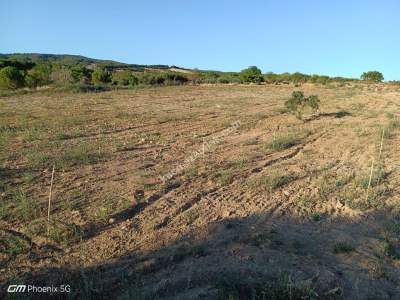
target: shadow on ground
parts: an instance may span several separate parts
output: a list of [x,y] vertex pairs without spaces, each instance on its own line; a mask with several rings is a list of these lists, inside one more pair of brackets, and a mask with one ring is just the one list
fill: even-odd
[[[388,228],[397,221],[389,212],[376,211],[368,214],[360,220],[334,219],[329,216],[322,216],[318,219],[285,217],[277,218],[267,214],[253,215],[241,218],[235,217],[218,221],[201,228],[193,226],[192,232],[155,251],[146,253],[130,253],[115,260],[91,267],[42,268],[23,274],[17,279],[10,279],[2,285],[2,296],[8,296],[4,292],[8,284],[17,282],[47,286],[65,284],[71,284],[71,294],[24,294],[33,298],[54,298],[107,299],[111,297],[118,299],[310,299],[400,299],[399,278],[400,274],[397,256],[399,236],[382,233],[384,228]],[[159,230],[167,230],[170,224]],[[387,243],[391,243],[392,248],[388,249]]]

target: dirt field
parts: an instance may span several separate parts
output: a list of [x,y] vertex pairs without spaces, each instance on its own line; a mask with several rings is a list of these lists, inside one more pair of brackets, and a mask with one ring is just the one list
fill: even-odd
[[[46,285],[71,284],[71,293],[56,297],[161,299],[246,299],[252,295],[258,299],[332,299],[400,299],[400,200],[399,196],[400,88],[390,85],[353,84],[344,86],[293,85],[188,86],[116,91],[93,94],[56,93],[50,91],[0,98],[0,194],[0,266],[1,298],[10,283]],[[306,95],[317,94],[321,100],[320,112],[298,120],[284,110],[284,103],[294,90],[302,90]],[[47,222],[48,198],[53,164],[55,169],[49,226]]]

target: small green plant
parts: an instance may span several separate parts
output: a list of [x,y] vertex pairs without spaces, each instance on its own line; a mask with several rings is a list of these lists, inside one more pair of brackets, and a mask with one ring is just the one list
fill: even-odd
[[346,242],[338,242],[334,245],[333,250],[333,251],[335,254],[344,253],[348,253],[354,251],[354,246]]
[[310,107],[314,113],[315,112],[318,111],[320,102],[319,98],[315,95],[310,95],[312,96],[305,97],[303,92],[301,91],[295,91],[292,93],[292,97],[285,102],[285,106],[289,112],[290,112],[295,115],[298,119],[302,119],[303,113],[306,106]]
[[4,253],[13,256],[17,255],[26,251],[30,248],[30,244],[27,241],[20,237],[9,233],[3,233],[5,234],[0,234],[0,253]]
[[275,150],[283,150],[291,147],[296,145],[298,142],[297,138],[290,134],[285,134],[283,135],[275,135],[273,136],[273,140],[267,145],[270,149]]
[[284,274],[277,279],[264,282],[260,280],[255,280],[248,276],[242,276],[237,273],[228,273],[221,276],[216,285],[219,293],[218,299],[241,299],[248,300],[252,299],[256,300],[267,299],[279,300],[290,299],[294,300],[307,299],[314,299],[317,294],[312,288],[295,284],[295,283],[290,275]]
[[282,175],[276,172],[272,172],[271,174],[267,175],[263,175],[253,180],[249,183],[249,186],[253,189],[264,191],[272,192],[275,189],[283,186],[289,183],[294,180],[293,176]]

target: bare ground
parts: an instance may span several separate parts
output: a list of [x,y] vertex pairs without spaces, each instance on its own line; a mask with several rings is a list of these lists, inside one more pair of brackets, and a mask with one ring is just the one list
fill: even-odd
[[[397,114],[400,106],[400,91],[396,86],[359,84],[350,86],[210,86],[191,86],[108,92],[96,94],[63,94],[43,92],[0,99],[3,166],[0,170],[1,214],[0,272],[1,292],[12,282],[71,284],[71,297],[106,298],[110,297],[184,299],[242,297],[258,291],[254,286],[275,283],[284,278],[284,289],[292,284],[305,290],[309,297],[324,299],[400,299],[400,249],[399,195],[398,191],[400,126]],[[283,110],[283,102],[298,88],[309,94],[318,94],[321,100],[321,111],[300,121]],[[53,162],[56,168],[50,226],[47,226],[47,200]],[[160,179],[206,146],[212,145],[172,178],[164,182]],[[237,129],[231,130],[235,121],[241,123]],[[372,180],[368,189],[372,163]]]

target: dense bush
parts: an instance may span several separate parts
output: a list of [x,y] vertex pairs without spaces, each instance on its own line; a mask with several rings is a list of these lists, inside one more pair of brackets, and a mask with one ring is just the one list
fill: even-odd
[[52,68],[50,64],[38,64],[27,72],[25,79],[26,86],[35,88],[39,86],[47,85],[47,84],[51,83],[51,76]]
[[319,96],[314,95],[308,96],[310,97],[305,97],[303,92],[301,91],[294,91],[292,94],[291,98],[286,101],[285,104],[287,110],[295,115],[298,119],[302,119],[303,112],[306,106],[309,106],[314,112],[318,110],[320,101],[318,97]]
[[134,86],[138,84],[139,83],[139,79],[135,76],[133,75],[131,71],[125,71],[117,71],[112,74],[112,80],[113,84],[118,85],[127,86],[129,85]]
[[260,83],[264,81],[264,76],[263,78],[260,68],[259,70],[256,66],[252,66],[248,68],[241,71],[241,78],[243,82],[248,83]]
[[219,76],[220,78],[220,74],[219,72],[211,71],[202,71],[200,74],[200,83],[217,83],[218,81]]
[[91,75],[91,71],[85,67],[79,64],[71,67],[71,75],[74,82],[86,82],[90,81]]
[[16,68],[11,66],[3,67],[0,71],[0,88],[3,89],[16,89],[24,86],[24,76],[22,72]]
[[94,84],[98,84],[107,83],[111,82],[111,74],[105,70],[101,69],[96,69],[92,74],[92,81]]
[[165,75],[166,81],[165,83],[169,85],[178,85],[185,84],[187,81],[188,83],[188,78],[185,76],[181,74],[177,73],[166,73]]
[[148,85],[163,85],[165,81],[165,77],[161,74],[157,74],[145,72],[139,76],[139,81],[141,84]]
[[365,72],[361,75],[361,79],[363,80],[377,82],[382,82],[384,79],[384,77],[382,73],[377,71],[367,71],[369,72]]

